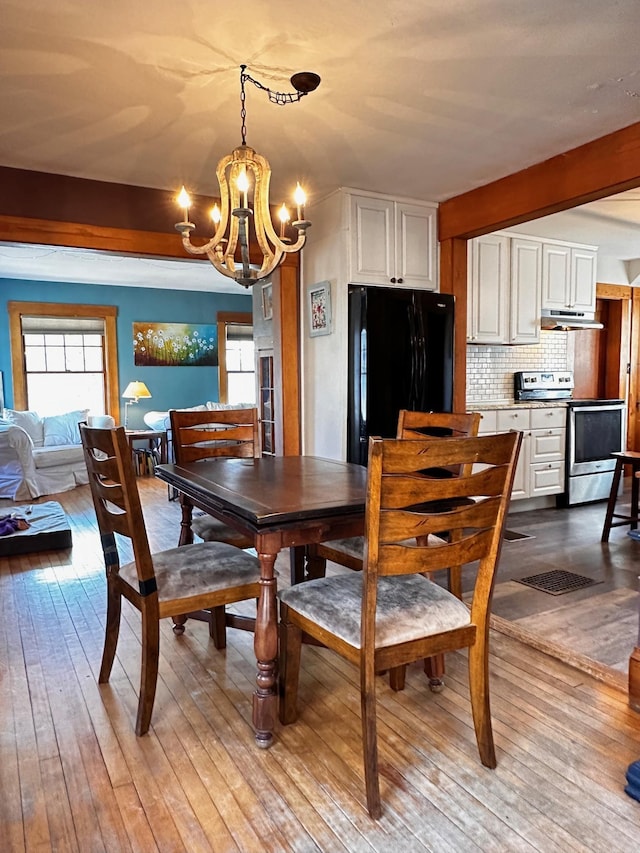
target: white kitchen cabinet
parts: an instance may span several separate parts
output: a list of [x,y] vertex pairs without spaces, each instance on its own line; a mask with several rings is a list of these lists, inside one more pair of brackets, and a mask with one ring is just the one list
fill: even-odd
[[349,193],[349,262],[348,281],[352,283],[388,285],[399,285],[409,288],[437,289],[437,252],[436,223],[437,205],[428,203],[410,203],[376,195]]
[[467,338],[470,343],[501,344],[505,343],[509,313],[508,309],[510,280],[509,257],[509,238],[498,234],[490,234],[469,241],[469,277]]
[[537,241],[495,233],[469,241],[470,262],[469,268],[468,321],[468,342],[478,344],[537,344],[540,339],[541,259],[542,244]]
[[541,407],[528,407],[519,403],[518,407],[483,411],[479,432],[483,434],[494,432],[503,432],[514,429],[522,431],[523,437],[512,490],[512,499],[534,498],[539,496],[558,494],[564,492],[565,464],[566,408],[561,406]]
[[597,264],[597,247],[544,242],[542,249],[542,307],[546,309],[594,312],[595,308]]
[[528,239],[512,238],[510,246],[510,269],[511,273],[509,337],[508,344],[537,344],[540,340],[541,271],[542,248],[540,243]]

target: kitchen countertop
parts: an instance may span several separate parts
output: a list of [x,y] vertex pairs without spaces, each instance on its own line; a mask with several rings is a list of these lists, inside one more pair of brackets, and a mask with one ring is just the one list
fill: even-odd
[[474,403],[467,404],[467,411],[476,411],[506,409],[519,408],[532,408],[567,407],[568,399],[553,400],[537,401],[533,400],[529,401],[506,401],[484,402],[476,404]]

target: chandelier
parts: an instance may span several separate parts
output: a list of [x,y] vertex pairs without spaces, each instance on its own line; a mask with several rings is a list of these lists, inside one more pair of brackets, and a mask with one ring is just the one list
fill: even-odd
[[[278,235],[272,221],[269,202],[269,189],[271,170],[267,159],[246,144],[246,102],[245,85],[248,81],[267,93],[271,102],[282,105],[296,102],[319,86],[320,77],[311,71],[293,74],[290,81],[296,91],[292,93],[273,92],[246,73],[246,65],[240,65],[241,145],[218,162],[216,173],[220,189],[220,206],[216,203],[211,212],[215,233],[209,241],[200,247],[191,243],[190,236],[196,226],[189,221],[190,197],[183,186],[177,200],[184,212],[184,219],[174,227],[181,233],[184,249],[192,255],[206,255],[219,272],[246,288],[270,276],[287,254],[300,251],[305,243],[307,230],[311,224],[304,216],[305,194],[298,181],[294,194],[296,218],[291,225],[298,231],[295,243],[285,235],[285,230],[292,217],[284,202],[278,212],[280,227]],[[255,243],[262,254],[262,261],[259,266],[250,262],[250,246]]]

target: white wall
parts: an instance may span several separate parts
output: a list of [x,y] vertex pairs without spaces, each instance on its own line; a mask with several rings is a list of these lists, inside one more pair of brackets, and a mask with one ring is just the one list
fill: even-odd
[[626,285],[630,284],[627,267],[624,261],[616,257],[604,255],[598,252],[597,263],[597,282],[609,284]]
[[[346,217],[342,214],[343,199],[340,193],[335,193],[313,206],[313,222],[302,257],[302,309],[301,313],[302,369],[303,454],[335,459],[346,459],[347,365],[348,284],[345,277],[346,265]],[[331,287],[332,331],[329,335],[309,337],[309,320],[308,287],[322,281],[329,281]]]

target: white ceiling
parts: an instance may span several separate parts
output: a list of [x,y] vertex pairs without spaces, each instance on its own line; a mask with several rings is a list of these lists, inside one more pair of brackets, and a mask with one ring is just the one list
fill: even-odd
[[[241,5],[188,0],[161,0],[136,4],[126,0],[87,4],[86,0],[2,0],[0,91],[0,165],[165,189],[184,186],[203,195],[217,195],[215,164],[240,142],[239,65],[245,62],[251,74],[275,90],[292,91],[287,79],[296,71],[313,70],[323,78],[319,89],[295,105],[276,106],[251,84],[247,90],[247,142],[270,159],[274,199],[279,200],[300,180],[309,192],[309,218],[316,199],[339,186],[349,186],[439,202],[637,121],[640,117],[639,0],[535,0],[400,0],[304,4],[290,0],[244,0]],[[140,283],[148,272],[194,281],[196,275],[215,276],[211,267],[139,259],[131,275]],[[635,207],[630,201],[589,204],[587,214],[599,235],[606,231],[602,213]],[[0,276],[16,272],[18,250],[0,246]],[[81,280],[100,266],[97,253],[83,253]],[[52,250],[42,264],[50,270],[71,260]],[[603,244],[601,239],[557,233],[558,238]],[[129,262],[117,261],[118,277],[123,277]]]

